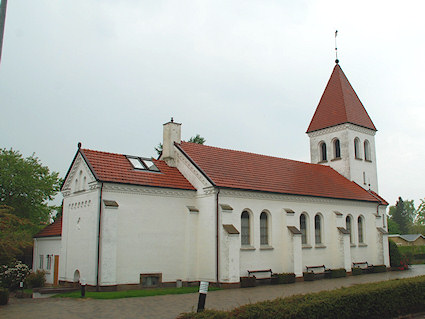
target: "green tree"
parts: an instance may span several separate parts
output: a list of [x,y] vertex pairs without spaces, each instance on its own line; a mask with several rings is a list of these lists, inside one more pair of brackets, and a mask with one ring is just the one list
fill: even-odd
[[50,172],[48,167],[42,165],[39,160],[35,155],[25,158],[17,151],[12,150],[0,149],[0,205],[6,205],[14,208],[11,213],[21,218],[25,218],[36,224],[49,222],[51,209],[47,202],[52,199],[60,189],[61,181],[57,172]]
[[200,144],[204,144],[206,141],[206,139],[202,137],[198,134],[196,134],[196,136],[190,138],[188,142]]
[[389,234],[400,234],[400,231],[399,226],[392,218],[388,219],[388,230]]
[[4,265],[9,263],[18,256],[23,256],[25,248],[32,246],[33,242],[32,236],[40,230],[40,226],[35,225],[30,221],[28,219],[19,217],[13,214],[13,208],[5,205],[0,205],[0,264]]
[[416,211],[415,225],[416,224],[421,225],[425,225],[425,199],[421,199],[421,203],[418,207]]
[[[196,134],[196,136],[191,137],[188,142],[200,144],[204,144],[206,141],[207,140],[198,134]],[[158,156],[160,156],[162,152],[163,148],[163,144],[161,143],[160,143],[155,147],[155,151],[156,151]]]
[[409,233],[413,225],[416,214],[413,200],[408,200],[404,201],[400,196],[395,206],[391,206],[389,209],[390,220],[398,225],[399,233],[404,234]]

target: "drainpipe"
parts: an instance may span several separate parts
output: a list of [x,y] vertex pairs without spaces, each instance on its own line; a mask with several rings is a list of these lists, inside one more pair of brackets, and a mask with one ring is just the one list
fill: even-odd
[[102,207],[102,203],[103,187],[103,183],[101,183],[101,186],[99,198],[99,214],[98,225],[97,244],[97,257],[96,280],[96,291],[99,292],[99,278],[100,258],[100,249],[101,229],[101,225]]
[[220,285],[219,280],[219,196],[220,190],[221,189],[217,188],[216,201],[216,279],[217,285]]

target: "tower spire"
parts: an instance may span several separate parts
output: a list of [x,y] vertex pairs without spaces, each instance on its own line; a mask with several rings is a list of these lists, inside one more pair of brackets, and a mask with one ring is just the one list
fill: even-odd
[[335,50],[336,58],[335,63],[338,64],[339,62],[337,52],[338,54],[337,47],[337,36],[338,30],[336,30],[335,33]]

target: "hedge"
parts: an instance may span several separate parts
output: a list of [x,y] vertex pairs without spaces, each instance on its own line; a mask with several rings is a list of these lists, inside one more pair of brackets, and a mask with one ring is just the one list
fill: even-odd
[[331,269],[330,276],[330,278],[335,278],[346,277],[347,273],[346,275],[346,270],[343,268],[340,268],[336,269]]
[[6,305],[8,303],[9,297],[9,293],[8,289],[4,288],[0,288],[0,305]]
[[199,313],[187,313],[179,315],[178,319],[226,319],[230,318],[249,319],[253,318],[269,319],[276,318],[280,319],[289,318],[293,319],[302,318],[383,318],[391,318],[425,310],[425,276],[358,285],[346,288],[302,295],[297,295],[286,298],[279,298],[274,300],[255,303],[236,308],[230,311],[221,311],[209,310]]
[[296,277],[294,273],[277,273],[272,275],[277,278],[277,283],[280,284],[284,284],[293,283],[296,281]]

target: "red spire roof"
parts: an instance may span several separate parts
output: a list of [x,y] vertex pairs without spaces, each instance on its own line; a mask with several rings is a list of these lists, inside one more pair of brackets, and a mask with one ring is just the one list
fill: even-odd
[[47,237],[52,237],[61,236],[62,226],[62,216],[60,216],[60,217],[53,222],[53,223],[48,225],[43,229],[35,235],[33,236],[34,238]]
[[214,185],[219,187],[286,194],[344,199],[374,202],[381,201],[354,182],[350,181],[328,166],[313,164],[280,158],[208,146],[186,142],[176,145],[204,174]]
[[314,115],[308,128],[307,133],[345,123],[351,123],[377,131],[367,112],[361,102],[345,75],[340,66],[336,64]]

